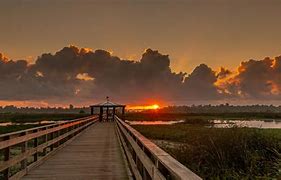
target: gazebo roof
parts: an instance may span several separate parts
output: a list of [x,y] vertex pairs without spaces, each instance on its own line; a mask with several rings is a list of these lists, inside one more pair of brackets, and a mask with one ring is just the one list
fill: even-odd
[[93,105],[90,106],[93,107],[102,107],[100,106],[109,107],[109,106],[112,107],[124,107],[125,105],[114,103],[108,100],[110,99],[107,97],[107,101]]

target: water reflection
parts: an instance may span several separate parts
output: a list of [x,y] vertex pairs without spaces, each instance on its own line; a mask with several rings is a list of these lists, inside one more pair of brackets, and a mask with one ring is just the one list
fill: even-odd
[[220,128],[224,128],[239,127],[259,128],[270,129],[281,129],[281,121],[269,120],[212,120],[213,124],[214,123],[213,127]]
[[181,120],[167,121],[126,121],[128,120],[124,121],[131,125],[169,125],[178,123],[182,123],[186,121],[185,120]]
[[14,122],[6,122],[0,123],[0,126],[4,126],[17,125],[43,125],[57,123],[62,123],[67,121],[38,121],[36,122],[26,122],[22,123]]
[[[270,129],[281,129],[281,120],[266,119],[262,120],[222,120],[218,119],[216,120],[209,120],[209,121],[211,125],[206,126],[209,127],[222,128],[241,127],[257,128]],[[178,123],[182,123],[186,122],[188,125],[188,121],[183,120],[163,121],[128,121],[126,120],[127,123],[131,125],[170,125]],[[197,124],[193,122],[192,124]]]

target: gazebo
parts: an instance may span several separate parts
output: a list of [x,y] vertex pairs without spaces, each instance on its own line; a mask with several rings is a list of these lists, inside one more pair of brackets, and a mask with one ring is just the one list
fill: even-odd
[[[119,104],[115,103],[109,101],[109,97],[106,97],[106,102],[103,102],[98,104],[92,105],[90,106],[91,110],[91,115],[98,114],[99,116],[99,121],[103,121],[103,119],[104,115],[107,121],[108,121],[110,117],[110,115],[112,120],[113,120],[116,113],[118,111],[120,112],[121,110],[122,118],[123,118],[125,113],[125,109],[126,105]],[[96,112],[95,109],[98,109],[98,113],[94,113]]]

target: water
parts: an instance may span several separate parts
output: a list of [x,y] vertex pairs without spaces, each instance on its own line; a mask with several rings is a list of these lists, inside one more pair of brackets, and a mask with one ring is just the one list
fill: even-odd
[[[212,123],[214,124],[207,126],[209,127],[222,128],[241,127],[257,128],[270,129],[281,129],[281,120],[266,119],[262,120],[254,120],[256,119],[250,120],[224,120],[218,119],[216,120],[210,120],[211,124]],[[174,120],[172,121],[126,121],[128,124],[133,125],[170,125],[178,123],[182,123],[186,121],[184,120]]]
[[[212,125],[207,127],[223,128],[240,127],[258,128],[271,129],[281,129],[281,120],[266,119],[264,120],[224,120],[219,119],[215,120],[210,120],[210,122],[215,123]],[[128,124],[133,125],[170,125],[178,123],[182,123],[186,121],[184,120],[173,120],[171,121],[126,121]],[[58,123],[67,122],[65,121],[40,121],[36,122],[30,122],[20,123],[8,122],[0,123],[0,126],[19,125],[44,125],[54,123]]]
[[281,121],[279,120],[212,120],[214,123],[213,127],[220,128],[229,128],[237,126],[238,127],[244,127],[255,128],[272,129],[281,129]]
[[180,120],[168,121],[126,121],[128,120],[124,121],[131,125],[169,125],[179,123],[185,122],[184,120]]
[[0,123],[0,126],[4,126],[17,125],[43,125],[57,123],[62,123],[67,121],[38,121],[36,122],[28,122],[20,123],[16,122],[18,123],[12,122],[6,122]]

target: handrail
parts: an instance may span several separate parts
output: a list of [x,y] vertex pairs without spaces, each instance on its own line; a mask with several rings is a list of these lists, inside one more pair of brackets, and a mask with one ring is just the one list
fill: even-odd
[[157,146],[129,125],[123,121],[117,116],[115,116],[117,131],[119,137],[132,171],[136,179],[158,179],[162,180],[166,179],[179,180],[183,179],[190,180],[200,180],[201,178],[179,162],[163,150]]
[[71,141],[73,138],[75,136],[94,123],[98,121],[98,116],[90,116],[65,122],[47,125],[15,132],[4,134],[0,136],[0,179],[18,179],[23,176],[31,169],[39,165],[44,160]]

